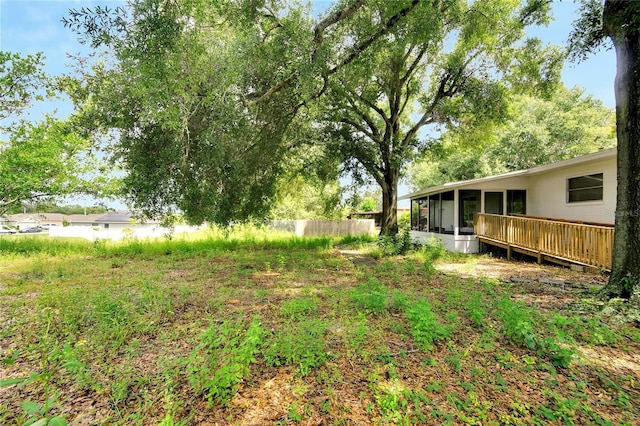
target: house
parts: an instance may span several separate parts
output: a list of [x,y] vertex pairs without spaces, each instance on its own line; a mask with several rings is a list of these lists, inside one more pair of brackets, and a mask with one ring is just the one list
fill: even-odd
[[94,221],[99,226],[103,229],[116,230],[121,230],[127,228],[131,229],[132,228],[144,229],[149,228],[156,228],[159,226],[159,222],[155,221],[143,221],[136,217],[135,217],[133,213],[129,211],[119,211],[115,212],[111,212],[103,215]]
[[434,237],[440,239],[448,250],[469,253],[479,252],[481,243],[507,248],[508,253],[518,251],[537,256],[539,261],[548,260],[575,263],[609,269],[611,265],[611,255],[615,214],[617,180],[616,173],[616,147],[571,159],[523,170],[471,180],[450,183],[424,189],[399,198],[411,200],[411,232],[414,239],[424,242]]
[[16,214],[8,215],[6,224],[18,229],[22,229],[30,227],[38,226],[43,222],[44,218],[38,213],[34,213],[32,214]]
[[65,218],[68,226],[79,226],[96,227],[100,225],[95,221],[105,215],[103,212],[98,214],[77,214],[67,215]]
[[60,213],[41,213],[38,215],[40,221],[39,225],[46,225],[63,226],[66,216]]

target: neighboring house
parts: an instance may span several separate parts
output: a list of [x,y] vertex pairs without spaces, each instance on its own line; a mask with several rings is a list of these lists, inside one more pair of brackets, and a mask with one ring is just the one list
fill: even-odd
[[39,225],[50,225],[52,224],[56,226],[63,226],[66,215],[59,213],[40,213],[39,216],[40,221]]
[[34,213],[32,214],[18,214],[8,215],[8,220],[9,220],[7,224],[18,229],[22,229],[35,226],[39,226],[42,222],[44,218],[38,213]]
[[508,252],[518,251],[537,256],[539,261],[545,259],[570,262],[610,269],[616,198],[616,147],[572,159],[529,169],[476,179],[451,183],[424,189],[399,198],[411,200],[411,219],[412,235],[415,239],[425,241],[435,237],[441,239],[448,250],[471,253],[480,251],[480,242],[506,248]]
[[[360,211],[356,212],[353,212],[348,215],[348,219],[374,219],[376,228],[381,226],[383,212],[381,211],[365,212],[367,211]],[[397,211],[398,218],[401,214],[409,212],[409,209],[403,208],[398,208]]]
[[97,214],[79,214],[67,215],[65,218],[68,226],[85,226],[92,227],[100,225],[95,221],[104,215],[104,213]]
[[95,223],[103,229],[116,230],[121,230],[127,228],[145,229],[146,228],[154,228],[159,226],[159,222],[155,221],[140,221],[134,217],[132,212],[128,211],[120,211],[116,212],[111,212],[103,215],[99,218],[95,220]]

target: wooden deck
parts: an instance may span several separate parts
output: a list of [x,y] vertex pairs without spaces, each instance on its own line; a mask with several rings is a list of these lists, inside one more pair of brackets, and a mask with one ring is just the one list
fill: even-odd
[[614,232],[613,226],[584,224],[565,221],[544,219],[522,216],[507,216],[478,213],[475,217],[475,232],[481,242],[506,248],[509,258],[512,250],[520,251],[537,257],[539,262],[545,259],[554,260],[610,270],[612,265],[613,236]]

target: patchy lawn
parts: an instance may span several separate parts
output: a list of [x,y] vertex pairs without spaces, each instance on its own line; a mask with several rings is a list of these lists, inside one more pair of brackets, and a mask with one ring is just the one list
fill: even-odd
[[22,424],[40,419],[79,425],[130,424],[270,425],[275,424],[330,425],[405,424],[533,425],[540,424],[634,425],[640,417],[640,330],[633,324],[620,324],[601,314],[602,304],[593,297],[607,277],[574,272],[567,269],[474,256],[430,261],[425,253],[353,263],[354,252],[336,250],[330,240],[262,239],[169,241],[154,243],[133,242],[117,245],[71,243],[64,248],[0,246],[0,424]]

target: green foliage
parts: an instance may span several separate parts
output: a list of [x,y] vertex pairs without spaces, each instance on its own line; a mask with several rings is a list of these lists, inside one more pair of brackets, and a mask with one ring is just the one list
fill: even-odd
[[376,242],[377,238],[371,235],[365,234],[359,235],[348,235],[340,238],[337,242],[337,244],[344,244],[349,245],[356,248],[361,248],[365,245],[369,243]]
[[487,309],[483,300],[483,296],[481,292],[477,291],[472,291],[468,296],[466,303],[466,308],[468,312],[469,317],[475,327],[480,327],[484,324],[485,318],[487,314]]
[[434,312],[430,303],[423,299],[411,305],[406,309],[405,314],[411,326],[411,333],[416,341],[424,351],[428,351],[432,349],[435,342],[447,339],[452,335],[454,328],[453,324],[444,324],[440,322],[438,315]]
[[535,332],[534,327],[535,321],[532,317],[532,313],[531,309],[521,303],[512,301],[504,297],[498,304],[498,313],[505,335],[509,337],[516,343],[525,345],[529,349],[536,352],[540,355],[549,358],[553,365],[564,368],[568,367],[576,350],[566,345],[560,344],[555,337],[541,337]]
[[414,244],[412,240],[410,227],[406,227],[395,235],[385,234],[380,235],[378,239],[378,244],[384,256],[389,256],[404,255],[414,248]]
[[102,204],[98,204],[93,206],[83,206],[75,204],[71,205],[60,205],[53,203],[38,202],[34,204],[23,203],[7,210],[7,214],[32,213],[46,212],[51,213],[58,213],[66,215],[79,214],[91,214],[106,213],[113,210]]
[[446,249],[442,241],[434,238],[427,242],[427,244],[422,245],[420,255],[424,261],[423,268],[426,273],[432,275],[436,272],[434,262],[445,255]]
[[329,357],[325,347],[324,337],[328,325],[320,319],[304,319],[299,321],[292,321],[284,328],[276,330],[266,339],[264,347],[263,354],[266,364],[270,366],[291,365],[296,365],[301,376],[306,376],[313,370],[325,364]]
[[[34,100],[42,100],[45,93],[42,89],[46,87],[49,83],[48,78],[42,70],[44,66],[44,57],[41,52],[31,55],[22,56],[16,53],[9,52],[0,50],[0,122],[8,118],[12,118],[17,119],[23,112],[27,108],[31,106]],[[5,131],[8,129],[2,126],[0,130]]]
[[195,392],[204,396],[210,404],[217,403],[225,404],[237,392],[238,386],[250,373],[249,367],[255,360],[255,356],[263,345],[264,333],[259,318],[253,318],[248,325],[243,321],[227,322],[220,325],[213,322],[205,332],[200,336],[198,345],[193,349],[185,364],[188,379]]
[[96,146],[94,152],[89,149],[89,143],[74,126],[71,120],[63,121],[48,116],[40,121],[25,121],[21,115],[36,101],[42,101],[47,97],[54,96],[54,86],[52,80],[43,72],[44,58],[41,53],[24,56],[0,50],[0,134],[8,139],[0,141],[0,214],[25,202],[33,202],[75,194],[107,195],[113,186],[113,181],[105,174],[106,165],[95,155],[98,151]]
[[362,202],[359,207],[360,211],[367,212],[372,212],[377,210],[377,204],[376,200],[372,197],[366,197]]
[[106,175],[100,160],[93,154],[88,153],[89,143],[74,130],[70,123],[47,117],[44,121],[36,123],[22,123],[11,128],[8,141],[0,145],[0,187],[4,188],[0,196],[0,213],[21,203],[55,197],[59,197],[75,194],[91,194],[99,196],[108,194],[113,185],[111,179]]
[[310,316],[317,313],[319,308],[318,305],[318,301],[317,297],[307,297],[305,298],[298,298],[289,300],[283,303],[280,310],[281,315],[290,319],[300,319],[306,316]]
[[[604,107],[600,101],[585,95],[582,89],[559,86],[548,99],[525,94],[514,95],[509,103],[508,116],[498,122],[478,128],[468,128],[452,129],[443,135],[439,152],[432,152],[429,157],[418,161],[411,166],[410,172],[412,188],[423,188],[442,184],[446,182],[471,179],[542,165],[616,146],[615,115],[612,109]],[[476,145],[469,146],[468,139],[481,141]]]
[[[81,81],[68,80],[68,93],[83,112],[82,122],[90,132],[119,135],[113,153],[125,169],[124,188],[127,199],[153,218],[178,207],[190,222],[225,222],[264,217],[274,205],[283,176],[292,170],[302,170],[318,162],[335,173],[340,164],[360,181],[371,179],[383,188],[388,207],[395,205],[401,168],[428,143],[418,137],[422,127],[481,120],[503,115],[504,83],[492,79],[518,67],[517,84],[532,78],[555,79],[547,50],[532,42],[519,49],[525,26],[546,24],[549,7],[545,2],[497,2],[419,2],[397,1],[337,2],[325,16],[314,18],[308,5],[272,2],[220,4],[197,0],[183,4],[133,0],[126,7],[73,9],[63,22],[94,47],[109,50],[115,62],[96,65]],[[306,206],[293,196],[275,209],[277,216],[317,212],[318,205]],[[321,203],[337,205],[338,192],[329,190]],[[383,221],[384,234],[398,231],[394,219]],[[544,72],[531,76],[532,64],[544,65]]]
[[358,286],[353,292],[352,297],[358,307],[366,311],[366,312],[378,315],[384,312],[387,308],[388,288],[373,277],[366,282]]

